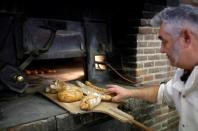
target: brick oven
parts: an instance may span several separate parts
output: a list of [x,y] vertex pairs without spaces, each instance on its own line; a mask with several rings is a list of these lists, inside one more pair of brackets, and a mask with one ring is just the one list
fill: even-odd
[[[0,81],[0,130],[12,130],[16,131],[31,130],[60,131],[71,131],[108,130],[112,131],[139,130],[128,124],[120,122],[102,113],[89,113],[81,115],[72,115],[39,94],[37,92],[43,90],[51,82],[56,79],[67,81],[82,80],[80,81],[88,80],[104,88],[106,83],[114,83],[119,84],[128,88],[135,88],[144,84],[158,84],[162,81],[168,80],[172,75],[174,68],[170,67],[165,56],[159,53],[160,43],[157,37],[158,28],[152,28],[149,24],[149,19],[158,11],[170,4],[177,5],[179,1],[159,0],[161,1],[149,0],[142,0],[133,5],[126,2],[107,3],[100,1],[87,1],[75,3],[76,2],[52,2],[42,3],[26,2],[22,3],[14,2],[2,2],[2,6],[0,9],[0,30],[2,35],[0,37]],[[174,109],[170,109],[166,106],[152,104],[139,100],[130,99],[123,105],[122,110],[132,115],[139,121],[156,130],[162,130],[177,129],[178,117]]]

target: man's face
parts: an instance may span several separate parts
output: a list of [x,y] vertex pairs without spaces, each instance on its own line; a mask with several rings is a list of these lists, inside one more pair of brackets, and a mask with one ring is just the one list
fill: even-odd
[[162,42],[162,44],[160,50],[161,53],[165,53],[167,56],[172,66],[174,66],[179,67],[179,63],[181,54],[180,43],[178,38],[177,40],[173,39],[173,38],[170,34],[165,31],[163,23],[160,27],[159,38]]

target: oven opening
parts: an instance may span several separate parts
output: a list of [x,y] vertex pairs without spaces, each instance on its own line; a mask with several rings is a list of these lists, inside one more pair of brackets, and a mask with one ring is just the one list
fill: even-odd
[[39,60],[35,60],[28,65],[24,70],[24,74],[29,78],[37,78],[53,80],[57,79],[60,80],[66,81],[79,80],[84,79],[85,74],[84,67],[84,59],[81,57],[76,57],[76,58],[58,59]]

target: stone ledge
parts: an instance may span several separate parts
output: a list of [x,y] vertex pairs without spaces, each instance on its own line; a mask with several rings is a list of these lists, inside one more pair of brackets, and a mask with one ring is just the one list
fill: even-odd
[[38,93],[34,94],[22,96],[12,100],[0,102],[1,108],[0,106],[2,117],[0,123],[0,130],[4,131],[8,130],[19,131],[36,130],[41,131],[82,131],[82,130],[86,131],[90,128],[90,131],[95,127],[96,129],[101,127],[102,126],[109,129],[109,130],[113,129],[112,124],[104,124],[114,122],[119,123],[118,129],[120,129],[120,127],[127,128],[131,128],[130,124],[125,124],[116,120],[109,116],[105,114],[101,113],[95,113],[75,114],[77,115],[71,114],[55,104],[47,99]]

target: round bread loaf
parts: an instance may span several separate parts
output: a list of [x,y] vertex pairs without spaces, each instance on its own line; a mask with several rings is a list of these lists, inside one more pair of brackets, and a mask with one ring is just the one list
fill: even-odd
[[59,101],[63,102],[67,102],[68,103],[78,101],[82,99],[83,95],[82,91],[80,89],[74,88],[71,88],[64,90],[57,93],[57,97]]

